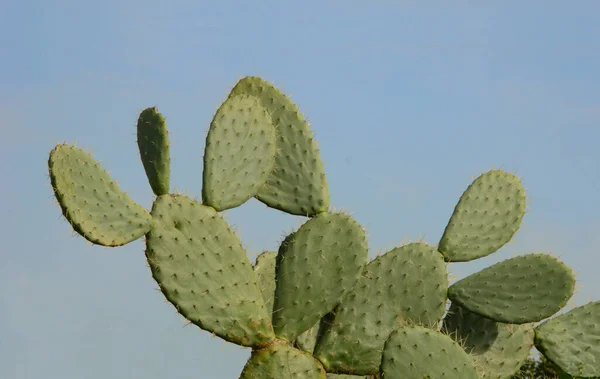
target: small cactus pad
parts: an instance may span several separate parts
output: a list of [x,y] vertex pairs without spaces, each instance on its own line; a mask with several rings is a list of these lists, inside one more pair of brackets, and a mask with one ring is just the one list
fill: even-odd
[[64,144],[59,144],[50,153],[48,163],[49,172],[54,193],[64,216],[77,232],[92,243],[105,246],[122,246],[139,238],[150,230],[152,222],[149,212],[130,198],[118,185],[90,154],[81,149]]
[[321,213],[303,224],[296,232],[289,235],[283,242],[279,250],[277,261],[275,304],[273,311],[273,325],[277,336],[292,342],[297,336],[314,325],[322,317],[333,309],[344,295],[349,292],[356,283],[366,263],[368,252],[365,231],[351,216],[341,213]]
[[530,254],[505,260],[465,278],[457,282],[450,287],[448,293],[451,300],[473,312],[499,322],[520,324],[538,321],[551,316],[562,308],[572,296],[574,291],[575,279],[571,270],[563,263],[557,259],[547,254]]
[[447,379],[479,379],[474,362],[461,346],[446,335],[420,326],[405,326],[391,333],[385,344],[380,370],[382,378],[389,379],[427,378],[432,379],[442,378]]
[[276,143],[275,130],[270,116],[266,109],[262,107],[257,98],[247,95],[238,95],[227,98],[215,114],[207,136],[204,160],[202,197],[204,204],[211,206],[220,211],[240,206],[249,199],[257,194],[259,190],[265,186],[265,182],[273,168],[276,151]]
[[600,300],[576,308],[555,318],[546,321],[538,326],[535,331],[536,335],[535,342],[536,348],[542,352],[544,356],[557,365],[568,374],[579,377],[600,377]]
[[327,181],[319,150],[307,123],[295,104],[279,90],[267,82],[257,77],[245,77],[239,81],[232,90],[230,96],[235,96],[241,94],[256,96],[271,115],[272,123],[276,128],[277,140],[277,151],[274,167],[264,187],[258,193],[256,198],[268,206],[291,214],[309,217],[328,210],[330,201]]
[[317,323],[307,330],[298,336],[294,342],[297,347],[302,350],[312,354],[314,351],[315,345],[317,341],[318,334],[320,326],[320,322]]
[[141,159],[147,176],[153,192],[158,196],[169,193],[170,187],[170,150],[168,134],[164,117],[158,111],[156,107],[150,107],[141,112],[137,124],[137,141]]
[[261,291],[265,304],[265,306],[269,314],[272,312],[274,301],[276,283],[275,280],[276,260],[277,252],[265,251],[257,257],[254,267],[258,281],[257,283]]
[[482,379],[503,379],[510,378],[517,372],[527,359],[533,346],[534,331],[531,324],[524,324],[520,325],[499,323],[471,312],[464,308],[453,303],[444,319],[443,328],[444,332],[462,345],[466,352],[470,354],[475,362],[478,371]]
[[458,202],[440,241],[438,249],[448,261],[456,262],[472,260],[486,256],[496,251],[510,241],[519,228],[526,209],[526,197],[524,189],[519,179],[514,175],[498,170],[493,170],[478,176],[463,194]]
[[358,375],[369,375],[378,373],[384,344],[390,333],[401,324],[411,323],[436,328],[444,313],[447,300],[448,281],[446,267],[443,257],[433,248],[423,243],[412,243],[392,250],[368,263],[357,284],[336,309],[335,320],[330,328],[326,328],[315,349],[315,355],[323,364],[328,372],[344,373]]
[[253,350],[253,351],[241,374],[240,379],[326,379],[326,375],[325,371],[319,362],[309,354],[294,348],[282,341],[278,340],[270,346],[259,350]]
[[273,340],[274,336],[269,315],[258,287],[256,277],[245,251],[236,235],[230,230],[227,224],[213,208],[202,205],[182,195],[164,195],[157,198],[153,206],[152,213],[155,223],[152,229],[148,234],[146,255],[154,278],[165,296],[185,318],[205,330],[209,331],[230,342],[245,346],[264,346]]

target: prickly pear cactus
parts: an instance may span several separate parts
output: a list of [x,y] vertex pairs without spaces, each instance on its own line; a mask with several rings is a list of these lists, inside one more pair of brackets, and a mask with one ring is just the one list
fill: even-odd
[[[309,126],[296,105],[280,90],[258,77],[245,77],[237,83],[214,116],[206,140],[201,201],[170,191],[170,151],[165,118],[154,106],[141,112],[136,126],[141,162],[156,198],[150,211],[132,200],[87,151],[63,143],[52,150],[48,161],[51,183],[62,213],[73,229],[90,242],[105,246],[121,246],[145,236],[146,256],[152,275],[165,297],[180,314],[195,325],[227,341],[253,349],[240,377],[244,379],[457,378],[509,379],[526,360],[533,343],[546,357],[572,376],[600,376],[600,307],[595,302],[536,325],[561,310],[573,294],[575,280],[572,271],[555,257],[543,254],[528,254],[501,262],[450,285],[447,263],[469,261],[492,254],[509,242],[518,230],[525,213],[526,195],[518,177],[497,169],[479,175],[460,197],[437,246],[422,241],[399,245],[369,262],[365,229],[350,214],[329,211],[329,192],[323,162]],[[300,228],[286,236],[277,252],[264,251],[252,265],[240,241],[219,212],[240,206],[253,197],[274,209],[307,218]]]

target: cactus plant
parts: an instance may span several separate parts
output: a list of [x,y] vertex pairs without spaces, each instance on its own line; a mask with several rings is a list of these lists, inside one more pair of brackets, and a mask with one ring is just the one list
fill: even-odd
[[[494,169],[477,177],[460,198],[437,246],[420,241],[398,246],[369,262],[365,229],[349,214],[329,210],[329,192],[323,163],[312,133],[297,106],[279,90],[257,76],[240,79],[214,116],[206,140],[203,175],[202,202],[170,191],[169,142],[165,119],[154,106],[142,111],[137,122],[138,147],[144,169],[156,198],[150,212],[127,196],[87,151],[63,143],[52,150],[48,161],[52,187],[63,214],[75,231],[94,244],[117,247],[145,236],[147,262],[164,297],[191,323],[230,342],[253,349],[240,378],[485,378],[510,378],[526,360],[528,350],[534,345],[550,360],[573,376],[600,376],[600,307],[595,302],[534,326],[562,309],[573,293],[575,280],[572,271],[557,259],[545,254],[529,254],[501,262],[450,285],[447,263],[470,261],[493,254],[513,238],[525,214],[526,196],[520,180],[512,174]],[[264,251],[252,266],[240,241],[219,212],[242,205],[252,197],[274,209],[307,218],[303,225],[285,238],[277,252]]]

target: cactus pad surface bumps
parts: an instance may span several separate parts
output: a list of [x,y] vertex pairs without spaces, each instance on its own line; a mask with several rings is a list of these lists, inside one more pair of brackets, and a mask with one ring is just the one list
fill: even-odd
[[499,322],[520,324],[539,321],[552,315],[561,309],[568,301],[574,293],[575,279],[571,269],[557,259],[547,254],[530,254],[505,260],[480,271],[457,282],[450,287],[448,293],[451,300],[473,312]]
[[147,176],[153,192],[158,196],[163,195],[168,193],[170,188],[170,150],[168,134],[164,117],[158,111],[156,107],[150,107],[141,112],[137,124],[137,141],[141,159]]
[[105,246],[121,246],[141,237],[151,229],[152,220],[147,210],[132,200],[118,185],[91,155],[83,150],[66,144],[59,144],[50,153],[48,163],[49,172],[54,193],[61,207],[63,215],[77,232],[92,243]]
[[544,322],[536,328],[536,346],[546,357],[557,365],[564,371],[573,376],[584,377],[600,377],[600,300],[573,309],[566,313]]
[[292,214],[303,216],[313,216],[318,213],[327,211],[330,203],[329,191],[324,169],[319,150],[307,123],[296,105],[285,95],[272,85],[260,78],[248,76],[242,79],[232,89],[230,96],[245,94],[257,97],[264,108],[266,108],[271,117],[273,125],[276,129],[277,145],[277,153],[275,157],[275,164],[266,182],[265,187],[258,192],[256,198],[270,207]]
[[446,267],[442,255],[433,248],[423,243],[412,243],[394,249],[375,259],[367,265],[359,281],[350,294],[345,297],[336,309],[334,323],[324,332],[315,349],[315,355],[322,362],[328,371],[358,375],[369,375],[378,373],[384,344],[391,332],[401,324],[411,323],[436,328],[445,311],[448,284]]
[[258,99],[248,95],[229,96],[217,111],[213,119],[207,136],[204,159],[203,182],[202,194],[204,203],[211,206],[220,211],[239,206],[255,195],[265,186],[265,182],[272,171],[275,159],[276,149],[275,129],[270,116],[266,109],[262,107]]
[[439,243],[438,249],[445,257],[447,261],[457,262],[474,260],[488,255],[496,251],[510,240],[519,228],[526,209],[526,198],[524,189],[519,179],[514,175],[498,170],[492,170],[477,177],[463,194],[458,202]]
[[274,336],[269,315],[257,283],[256,277],[245,251],[239,240],[216,211],[184,196],[178,195],[164,195],[157,198],[151,213],[156,222],[148,234],[146,255],[154,278],[165,296],[185,318],[205,330],[209,331],[226,340],[244,346],[264,346],[273,340]]

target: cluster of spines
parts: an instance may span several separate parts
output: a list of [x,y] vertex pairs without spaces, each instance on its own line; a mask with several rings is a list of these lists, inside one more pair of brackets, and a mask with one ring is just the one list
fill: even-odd
[[[228,341],[255,349],[241,378],[279,377],[283,369],[298,379],[350,374],[392,377],[423,376],[503,378],[515,371],[526,357],[524,353],[534,343],[545,355],[573,375],[600,376],[600,332],[595,327],[600,317],[598,303],[589,304],[535,327],[531,324],[556,314],[573,294],[574,276],[568,267],[548,255],[532,254],[501,262],[448,287],[445,262],[471,261],[491,254],[509,242],[520,226],[526,207],[525,192],[517,176],[495,169],[477,177],[460,198],[436,248],[422,243],[400,246],[367,264],[368,250],[363,228],[347,214],[329,211],[329,192],[322,161],[310,128],[294,103],[280,91],[258,77],[241,78],[216,114],[207,135],[203,179],[202,204],[181,195],[169,194],[170,160],[166,121],[154,106],[143,111],[138,120],[138,143],[141,160],[156,198],[151,214],[128,198],[86,151],[59,144],[50,154],[49,167],[52,185],[62,211],[75,230],[93,243],[117,247],[146,235],[146,254],[154,277],[165,296],[186,319]],[[278,253],[264,253],[252,269],[242,245],[217,212],[239,206],[252,197],[278,210],[310,219],[284,240]],[[430,365],[435,346],[444,346],[446,364]],[[453,301],[449,312],[443,317],[446,300]],[[410,352],[401,346],[415,346]]]

